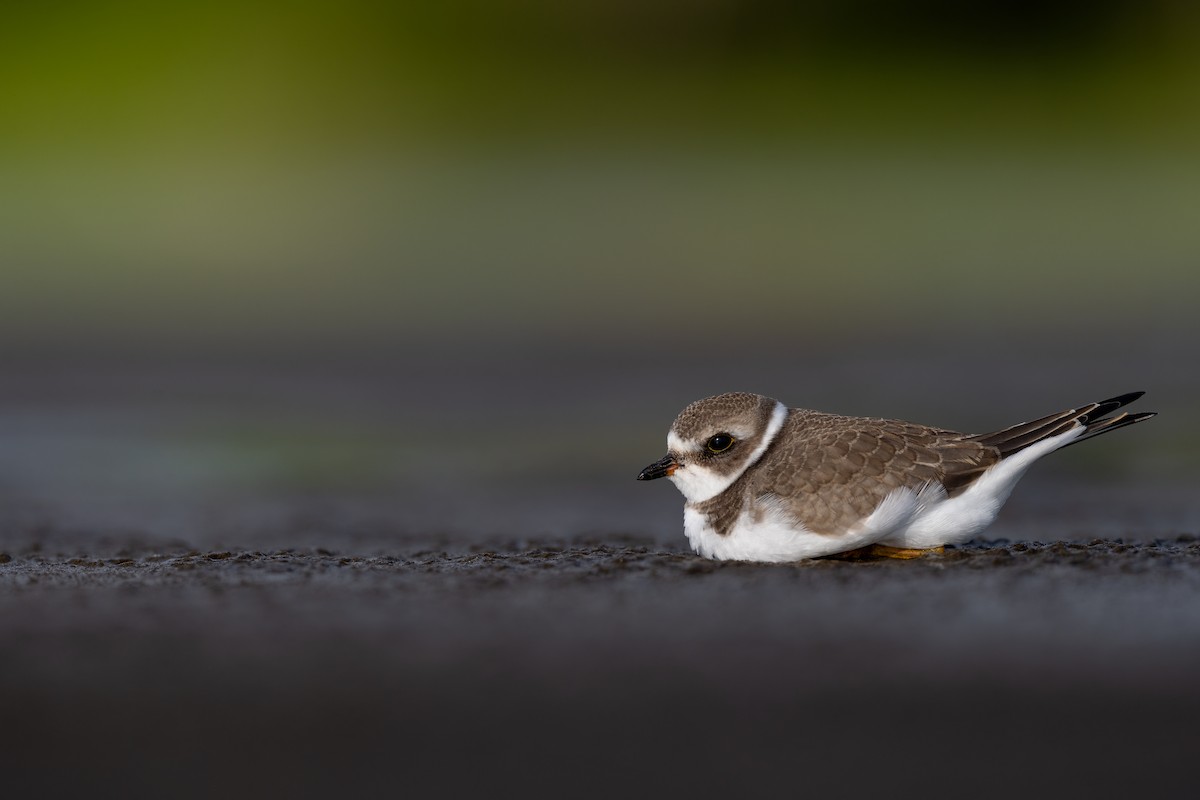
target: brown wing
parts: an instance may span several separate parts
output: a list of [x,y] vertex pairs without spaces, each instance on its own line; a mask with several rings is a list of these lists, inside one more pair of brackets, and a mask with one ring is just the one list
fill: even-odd
[[1002,457],[997,448],[957,433],[894,420],[851,418],[812,412],[793,412],[777,442],[753,473],[751,491],[756,495],[774,494],[811,531],[837,535],[871,513],[890,492],[902,486],[917,489],[933,482],[940,483],[951,497],[959,493]]
[[766,453],[759,468],[748,473],[754,495],[775,494],[811,531],[834,534],[842,532],[872,512],[889,492],[902,486],[918,490],[933,481],[941,484],[951,498],[962,492],[993,465],[1035,443],[1084,424],[1086,431],[1071,444],[1154,417],[1154,412],[1109,414],[1141,397],[1143,392],[1133,392],[1068,410],[991,433],[970,435],[894,420],[852,418],[800,410],[792,411],[776,446]]

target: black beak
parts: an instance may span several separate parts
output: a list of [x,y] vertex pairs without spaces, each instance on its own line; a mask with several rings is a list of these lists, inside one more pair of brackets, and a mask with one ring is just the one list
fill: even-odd
[[637,477],[637,480],[651,480],[669,476],[679,467],[678,463],[673,456],[667,455],[658,461],[648,466],[641,471]]

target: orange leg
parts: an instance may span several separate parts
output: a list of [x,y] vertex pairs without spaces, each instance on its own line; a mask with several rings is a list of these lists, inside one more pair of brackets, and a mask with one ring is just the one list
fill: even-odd
[[925,549],[913,548],[898,548],[879,544],[875,544],[867,548],[869,555],[881,557],[900,559],[910,559],[919,558],[928,555],[939,555],[944,553],[944,547],[940,546]]
[[910,548],[898,548],[879,544],[876,544],[834,555],[829,557],[834,559],[855,560],[878,558],[911,559],[919,558],[928,555],[941,555],[944,551],[944,547],[940,546],[926,549]]

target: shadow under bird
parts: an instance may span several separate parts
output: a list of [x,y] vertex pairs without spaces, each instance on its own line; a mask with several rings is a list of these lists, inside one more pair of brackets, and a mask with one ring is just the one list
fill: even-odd
[[748,393],[728,393],[696,401],[680,412],[667,435],[668,455],[643,469],[637,480],[670,479],[685,497],[684,530],[694,550],[706,557],[724,560],[784,562],[862,550],[879,555],[908,558],[971,539],[994,520],[1018,480],[1035,461],[1054,450],[1154,417],[1154,412],[1112,414],[1145,394],[1134,392],[1061,412],[987,434],[967,434],[896,420],[842,416],[803,409],[790,409],[775,399]]

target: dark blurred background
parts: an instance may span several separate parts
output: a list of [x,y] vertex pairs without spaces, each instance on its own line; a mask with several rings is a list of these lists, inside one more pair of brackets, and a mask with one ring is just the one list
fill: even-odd
[[[1121,392],[1144,389],[1156,421],[1047,459],[1022,485],[990,535],[1043,540],[1174,536],[1200,527],[1195,501],[1200,277],[1200,9],[1183,1],[577,0],[386,2],[131,2],[5,4],[0,23],[0,549],[16,560],[293,547],[390,554],[631,540],[683,552],[679,495],[666,485],[634,483],[639,468],[661,456],[667,426],[684,403],[719,391],[756,390],[795,405],[985,431]],[[198,662],[241,692],[237,668],[199,621]],[[352,685],[367,672],[316,670],[265,705],[268,716],[326,680]],[[108,630],[105,614],[159,619],[116,603],[61,623],[69,630]],[[28,632],[27,677],[61,640]],[[331,631],[366,612],[345,597],[325,610]],[[688,641],[713,646],[746,620],[734,614]],[[512,631],[483,632],[456,628],[468,653]],[[642,652],[658,688],[675,685],[653,649]],[[1195,664],[1196,620],[1171,629]],[[295,645],[290,664],[323,647],[326,628]],[[395,675],[441,630],[428,620]],[[99,696],[70,674],[40,686]],[[258,606],[247,637],[275,629],[274,617]],[[590,651],[614,652],[627,644],[618,627]],[[613,609],[584,591],[563,607]],[[647,643],[675,620],[647,618]],[[269,675],[284,657],[269,649],[259,666]],[[762,611],[753,593],[738,606],[751,619]],[[648,584],[639,607],[671,587]],[[356,640],[369,660],[377,631]],[[515,674],[540,687],[516,654]],[[521,602],[504,611],[525,626]],[[776,628],[756,639],[769,652]],[[1121,630],[1145,629],[1135,613]]]

